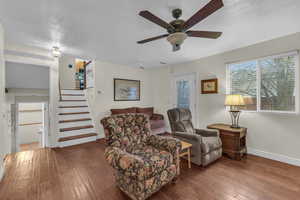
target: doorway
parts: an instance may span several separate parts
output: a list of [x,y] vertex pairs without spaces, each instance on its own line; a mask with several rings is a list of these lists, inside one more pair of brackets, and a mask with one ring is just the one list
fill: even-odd
[[177,108],[185,108],[190,110],[191,111],[193,124],[195,124],[196,112],[196,75],[194,74],[186,74],[182,75],[178,75],[174,76],[173,83],[173,92],[174,98],[173,106]]
[[46,147],[47,146],[48,126],[48,104],[43,102],[44,103],[38,102],[30,103],[18,103],[16,107],[16,146],[16,152],[23,151],[34,150]]
[[76,89],[84,90],[85,89],[88,87],[87,84],[87,74],[89,70],[88,68],[92,62],[92,61],[85,60],[79,59],[75,59],[75,67],[76,77],[75,81]]

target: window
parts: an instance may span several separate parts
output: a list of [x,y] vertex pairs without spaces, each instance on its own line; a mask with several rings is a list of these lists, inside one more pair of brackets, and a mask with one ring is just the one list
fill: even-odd
[[294,113],[298,111],[298,84],[297,80],[298,74],[298,52],[293,52],[287,54],[274,56],[246,62],[229,64],[228,67],[228,85],[227,89],[229,94],[240,94],[244,96],[246,106],[242,108],[243,110],[267,112],[281,112]]
[[176,82],[177,84],[177,107],[180,108],[189,108],[190,106],[190,86],[188,81],[184,80],[181,80]]

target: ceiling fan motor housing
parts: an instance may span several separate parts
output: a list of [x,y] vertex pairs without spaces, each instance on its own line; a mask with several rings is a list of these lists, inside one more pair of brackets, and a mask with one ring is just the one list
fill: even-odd
[[182,10],[178,8],[176,10],[175,8],[172,12],[172,16],[176,19],[180,18],[182,14]]

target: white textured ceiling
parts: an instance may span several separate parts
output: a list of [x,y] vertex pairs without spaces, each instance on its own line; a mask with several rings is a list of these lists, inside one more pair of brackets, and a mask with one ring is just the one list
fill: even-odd
[[142,45],[138,45],[136,41],[166,33],[164,29],[137,16],[139,11],[146,9],[168,21],[172,21],[171,12],[172,8],[178,7],[183,9],[183,19],[187,19],[210,0],[89,0],[0,0],[0,20],[6,31],[6,38],[8,42],[45,48],[50,48],[55,45],[60,46],[64,53],[79,56],[85,56],[122,65],[151,67],[160,66],[160,61],[170,64],[188,61],[260,42],[300,31],[300,0],[224,0],[225,7],[195,26],[193,30],[223,31],[222,37],[216,40],[193,38],[188,38],[183,45],[181,50],[177,52],[172,52],[169,43],[164,39]]

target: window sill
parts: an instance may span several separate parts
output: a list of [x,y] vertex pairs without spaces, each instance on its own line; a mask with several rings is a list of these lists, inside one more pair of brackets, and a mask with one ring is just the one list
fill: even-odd
[[246,113],[263,113],[274,114],[289,115],[299,115],[300,113],[298,112],[294,112],[278,111],[253,111],[241,110],[241,112]]

